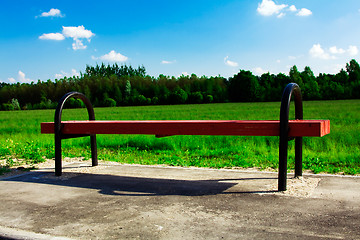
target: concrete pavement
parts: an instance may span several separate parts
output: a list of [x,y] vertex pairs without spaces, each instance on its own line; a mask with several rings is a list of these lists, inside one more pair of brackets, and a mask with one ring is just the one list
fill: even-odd
[[152,166],[123,165],[104,161],[98,167],[89,167],[89,162],[74,162],[65,166],[63,177],[54,177],[53,167],[6,178],[0,179],[0,238],[9,239],[306,239],[360,239],[360,177],[349,177],[318,175],[305,175],[303,179],[295,179],[289,174],[288,191],[284,193],[277,192],[277,173],[253,171],[206,169]]

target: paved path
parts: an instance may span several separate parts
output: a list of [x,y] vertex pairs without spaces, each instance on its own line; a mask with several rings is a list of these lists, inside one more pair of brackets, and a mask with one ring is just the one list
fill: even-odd
[[0,238],[15,239],[233,239],[360,239],[360,177],[319,176],[305,176],[303,180],[293,180],[289,174],[289,191],[282,193],[276,192],[277,177],[276,173],[223,170],[122,165],[111,163],[104,163],[97,167],[89,168],[80,163],[65,166],[63,177],[55,177],[52,169],[44,169],[13,177],[2,179],[0,183]]

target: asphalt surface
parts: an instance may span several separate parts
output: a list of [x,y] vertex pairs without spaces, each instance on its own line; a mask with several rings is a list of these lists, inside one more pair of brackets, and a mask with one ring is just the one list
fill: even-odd
[[349,177],[318,175],[305,175],[303,179],[295,179],[289,174],[288,191],[284,193],[277,192],[277,173],[250,171],[125,165],[110,163],[103,163],[97,167],[88,167],[82,163],[73,163],[64,167],[64,174],[60,177],[54,177],[53,168],[39,170],[15,176],[0,179],[0,239],[360,239],[360,177]]

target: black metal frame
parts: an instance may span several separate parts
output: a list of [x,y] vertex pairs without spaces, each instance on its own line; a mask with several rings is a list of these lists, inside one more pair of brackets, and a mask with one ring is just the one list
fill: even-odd
[[[292,95],[294,95],[295,107],[295,119],[299,120],[303,120],[303,107],[300,87],[295,83],[290,83],[285,88],[282,96],[280,112],[280,119],[279,162],[278,185],[278,191],[285,191],[287,183],[287,167],[288,145],[288,141],[293,140],[289,138],[289,112]],[[98,164],[97,154],[96,135],[85,135],[63,134],[61,128],[61,117],[65,102],[71,98],[77,98],[83,101],[87,109],[89,117],[89,120],[95,120],[95,116],[93,108],[88,98],[84,94],[77,92],[70,92],[63,96],[59,102],[55,114],[55,120],[54,124],[55,130],[55,176],[61,176],[62,172],[62,162],[61,140],[71,138],[90,136],[91,144],[92,166],[97,166]],[[295,137],[295,177],[302,176],[302,137]]]
[[[279,160],[278,191],[286,191],[287,179],[287,165],[288,145],[288,141],[293,140],[289,138],[289,115],[290,103],[292,95],[294,95],[295,107],[295,120],[303,120],[303,108],[301,90],[299,86],[295,83],[290,83],[285,88],[282,96],[280,112],[280,125]],[[295,137],[295,177],[302,176],[302,137]]]
[[95,120],[94,110],[90,101],[84,94],[77,92],[69,92],[62,97],[58,103],[55,113],[54,125],[55,145],[55,176],[62,176],[62,156],[61,143],[62,139],[65,139],[81,137],[90,136],[92,162],[92,166],[98,166],[97,152],[96,135],[87,135],[65,134],[62,133],[61,121],[62,111],[64,107],[66,101],[71,98],[77,98],[83,101],[86,107],[88,112],[89,120]]

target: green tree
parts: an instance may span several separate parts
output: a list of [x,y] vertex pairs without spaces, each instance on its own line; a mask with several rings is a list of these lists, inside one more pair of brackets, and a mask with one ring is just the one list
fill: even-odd
[[189,102],[194,104],[198,104],[203,102],[203,96],[201,92],[199,91],[191,93],[190,94],[188,97]]
[[290,78],[291,82],[296,83],[301,87],[299,88],[303,88],[303,83],[300,72],[298,70],[295,64],[290,70],[289,73]]
[[116,101],[114,99],[107,97],[109,98],[104,99],[103,105],[106,107],[115,107],[116,105]]
[[250,101],[251,102],[256,101],[260,99],[260,86],[258,80],[252,73],[253,72],[241,70],[240,72],[229,79],[229,96],[231,101],[240,102]]
[[[360,67],[356,60],[354,59],[352,59],[347,65],[346,63],[346,68],[349,75],[349,79],[350,83],[348,85],[348,90],[349,88],[348,94],[352,94],[348,97],[355,98],[360,98]],[[350,91],[351,89],[351,93]]]
[[11,101],[11,105],[12,105],[14,110],[21,110],[19,103],[17,99],[13,98]]
[[346,69],[349,75],[349,78],[350,82],[356,82],[360,81],[360,67],[356,60],[354,59],[353,59],[348,63],[346,65]]
[[126,82],[125,89],[125,96],[128,97],[131,95],[131,91],[132,87],[131,88],[131,83],[128,79]]
[[170,94],[170,103],[173,104],[183,104],[187,101],[188,97],[187,93],[182,89],[181,88],[177,88],[175,91]]
[[316,78],[310,67],[306,66],[301,74],[301,78],[303,81],[303,88],[302,90],[304,99],[307,100],[316,100],[320,99],[320,91],[317,81],[316,83]]
[[114,100],[116,101],[118,105],[120,105],[122,101],[122,94],[119,86],[117,85],[115,85],[114,90]]

